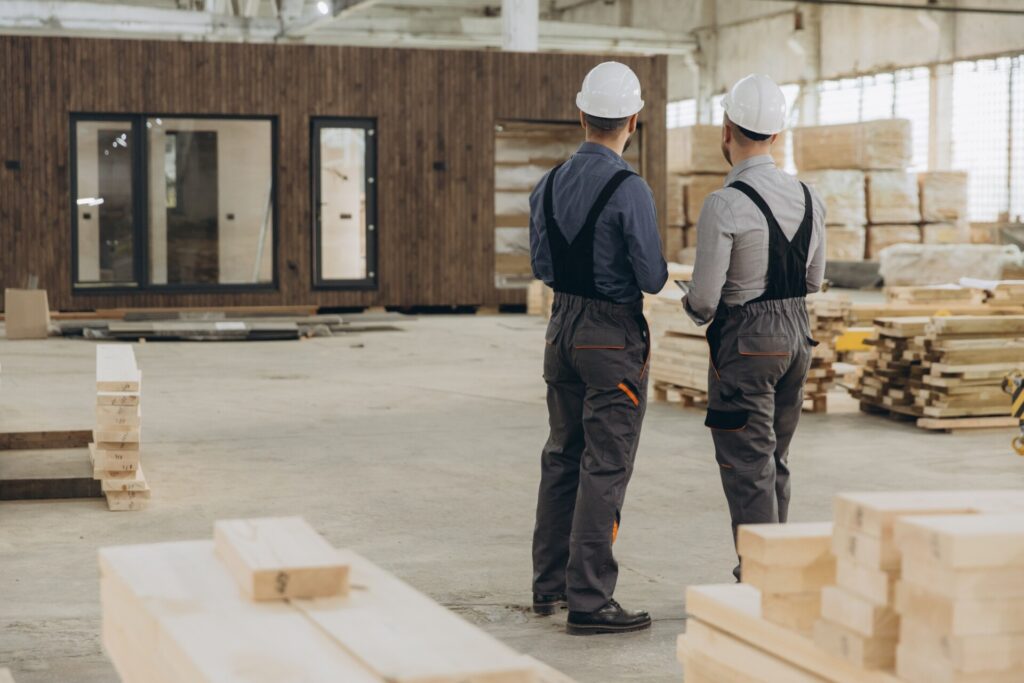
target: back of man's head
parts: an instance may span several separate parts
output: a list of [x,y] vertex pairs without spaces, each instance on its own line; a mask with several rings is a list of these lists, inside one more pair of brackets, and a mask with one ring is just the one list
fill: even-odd
[[602,136],[615,135],[625,127],[629,123],[630,117],[618,118],[604,118],[584,113],[584,118],[588,134],[600,137]]

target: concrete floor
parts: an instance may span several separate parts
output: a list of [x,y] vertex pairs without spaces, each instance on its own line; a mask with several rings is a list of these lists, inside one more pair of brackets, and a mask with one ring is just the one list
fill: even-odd
[[[18,682],[110,683],[117,679],[99,646],[97,548],[109,545],[210,537],[216,518],[302,514],[335,545],[354,548],[514,647],[585,681],[679,682],[674,640],[684,628],[684,589],[687,584],[729,581],[733,560],[727,514],[702,413],[669,405],[651,404],[616,550],[622,568],[617,596],[624,605],[648,608],[657,620],[651,631],[623,636],[576,638],[562,633],[563,617],[536,618],[528,614],[531,534],[540,448],[547,434],[541,366],[543,324],[539,319],[507,315],[490,317],[423,317],[399,330],[293,342],[243,343],[152,343],[135,347],[145,376],[143,462],[155,497],[146,512],[110,513],[101,501],[0,503],[0,666],[10,666]],[[794,521],[829,519],[832,494],[849,490],[1024,487],[1024,461],[1011,453],[1008,431],[964,435],[929,434],[902,423],[855,414],[805,416],[793,447]],[[54,339],[41,342],[0,342],[0,430],[88,428],[94,417],[94,343]]]

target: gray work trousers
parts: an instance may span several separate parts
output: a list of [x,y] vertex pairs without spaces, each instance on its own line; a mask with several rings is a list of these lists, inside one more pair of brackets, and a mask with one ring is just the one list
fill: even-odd
[[707,332],[712,364],[710,369],[707,424],[712,430],[716,458],[731,516],[734,539],[739,525],[787,521],[790,496],[788,451],[801,414],[804,386],[815,342],[810,335],[805,301],[802,297],[752,303],[739,307],[721,309]]
[[541,459],[541,473],[533,545],[533,592],[545,595],[567,594],[570,611],[592,612],[604,607],[613,595],[619,570],[611,548],[617,533],[626,489],[631,476],[646,405],[650,337],[641,304],[617,304],[557,293],[547,333],[544,363],[550,431]]

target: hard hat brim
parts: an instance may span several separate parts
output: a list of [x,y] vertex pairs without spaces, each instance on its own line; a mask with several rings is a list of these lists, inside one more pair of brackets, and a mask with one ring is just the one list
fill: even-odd
[[634,110],[627,113],[611,113],[598,111],[586,104],[583,91],[577,93],[576,100],[575,100],[577,108],[585,114],[602,118],[614,119],[630,117],[642,111],[645,105],[645,101],[641,100],[639,103],[639,107]]

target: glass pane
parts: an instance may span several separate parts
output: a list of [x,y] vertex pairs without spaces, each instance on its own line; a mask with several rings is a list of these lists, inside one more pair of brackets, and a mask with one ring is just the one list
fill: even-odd
[[149,276],[151,284],[170,285],[266,284],[273,281],[272,127],[269,121],[218,119],[156,118],[146,120],[149,156]]
[[1011,127],[1013,131],[1011,158],[1011,175],[1010,220],[1024,221],[1024,54],[1014,59],[1012,71],[1012,78],[1013,100],[1011,104]]
[[321,280],[363,280],[367,278],[366,149],[366,130],[361,128],[325,128],[319,130],[319,223],[320,235],[319,272]]
[[1008,208],[1008,180],[1009,72],[1008,65],[994,60],[983,60],[978,62],[958,62],[953,67],[953,168],[968,171],[968,218],[973,221],[996,221]]
[[913,153],[911,171],[926,171],[929,161],[930,95],[931,76],[929,69],[925,67],[904,70],[896,73],[895,112],[896,118],[906,118],[912,122],[912,137]]
[[697,123],[697,108],[695,99],[687,99],[667,103],[666,112],[666,127],[671,128],[692,126]]
[[78,284],[112,283],[134,284],[132,156],[134,142],[129,121],[77,121],[76,126],[76,186],[77,236]]

